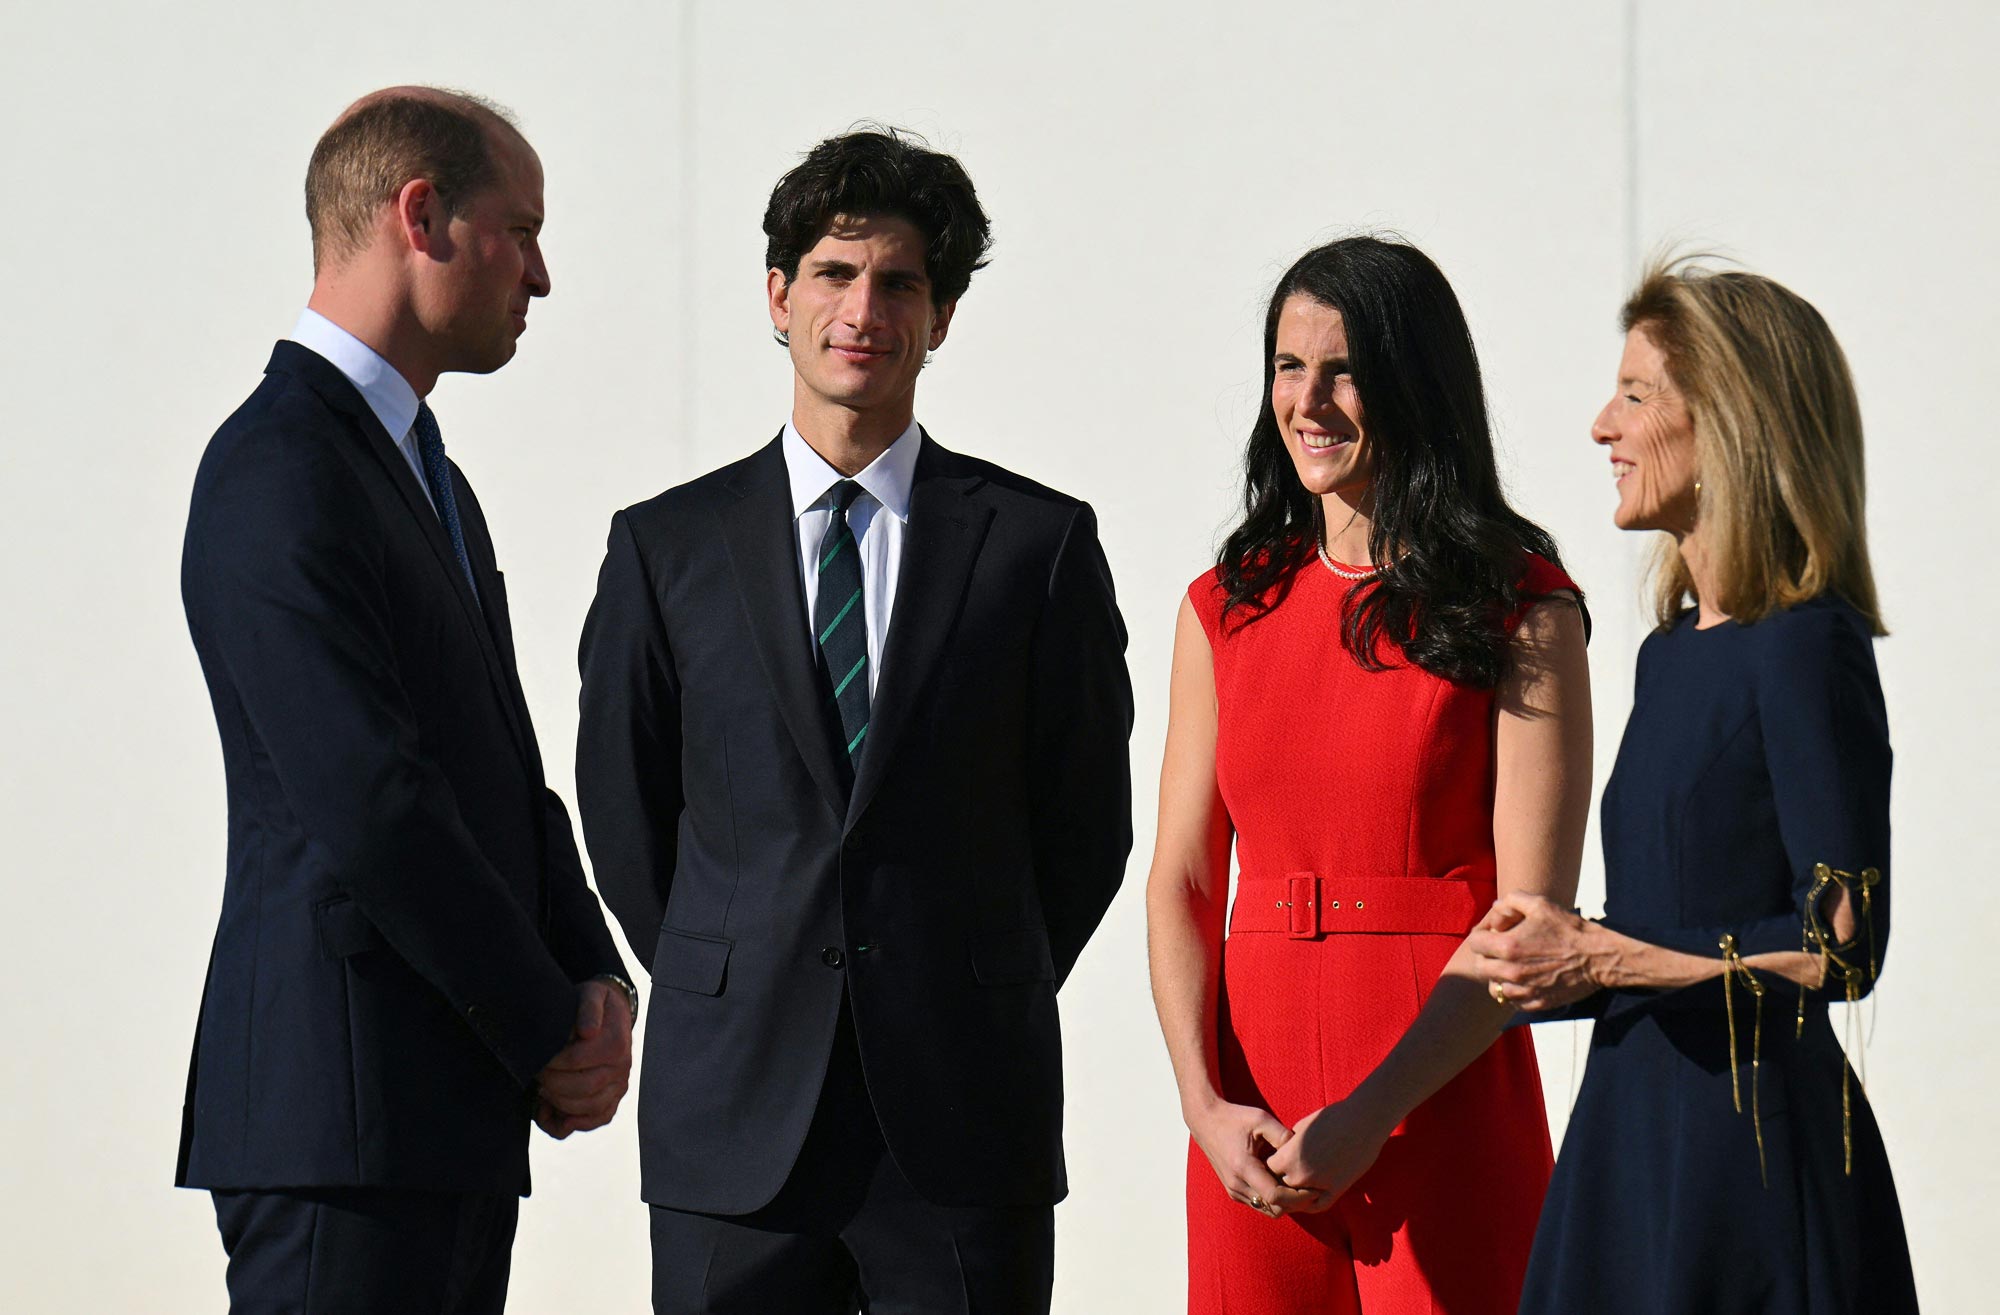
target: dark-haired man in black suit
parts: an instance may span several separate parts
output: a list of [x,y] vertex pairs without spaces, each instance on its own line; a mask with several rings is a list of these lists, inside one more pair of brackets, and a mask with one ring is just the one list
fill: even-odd
[[519,1198],[527,1190],[529,1117],[557,1138],[607,1122],[627,1086],[635,995],[583,874],[565,809],[547,787],[517,673],[505,592],[483,516],[424,399],[444,371],[493,372],[512,357],[531,300],[550,291],[539,245],[543,179],[536,154],[497,108],[468,96],[399,87],[360,100],[318,142],[306,180],[316,276],[310,304],[253,394],[212,437],[196,477],[183,556],[183,600],[221,734],[229,806],[228,873],[188,1084],[178,1182],[213,1191],[235,1311],[500,1312]]
[[641,1124],[644,1198],[653,1205],[654,1301],[658,1312],[1046,1312],[1051,1297],[1053,1204],[1065,1194],[1057,992],[1118,888],[1131,842],[1127,748],[1132,712],[1121,621],[1089,506],[936,442],[914,420],[914,387],[987,247],[987,222],[959,163],[892,132],[862,131],[825,141],[777,185],[766,215],[769,314],[795,368],[791,420],[755,454],[617,515],[583,642],[578,802],[601,889],[635,947],[655,947]]

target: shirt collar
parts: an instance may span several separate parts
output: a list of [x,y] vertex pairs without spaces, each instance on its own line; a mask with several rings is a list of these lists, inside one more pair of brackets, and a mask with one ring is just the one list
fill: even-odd
[[362,341],[321,314],[309,308],[303,311],[289,338],[324,358],[354,385],[393,441],[400,444],[409,432],[419,410],[419,399],[411,386],[395,368]]
[[[853,479],[877,502],[900,521],[908,521],[915,467],[921,444],[921,428],[913,419],[903,434]],[[782,446],[788,473],[795,519],[820,502],[833,485],[844,477],[813,450],[788,419],[783,431]]]

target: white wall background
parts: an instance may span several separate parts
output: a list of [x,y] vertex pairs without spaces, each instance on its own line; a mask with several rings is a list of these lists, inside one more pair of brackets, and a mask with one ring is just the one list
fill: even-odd
[[[8,307],[0,322],[0,734],[7,912],[0,924],[0,1032],[13,1050],[0,1103],[0,1307],[11,1312],[220,1311],[222,1256],[206,1197],[169,1188],[188,1045],[223,872],[222,780],[213,727],[176,595],[179,537],[193,469],[206,436],[251,388],[310,287],[300,185],[312,141],[348,99],[377,85],[414,79],[475,88],[515,106],[546,163],[554,287],[516,361],[494,379],[449,378],[434,399],[493,522],[515,602],[523,673],[553,780],[568,794],[578,633],[611,511],[750,450],[783,421],[789,372],[763,317],[760,214],[770,184],[812,142],[865,116],[915,127],[967,161],[999,239],[921,392],[920,415],[940,437],[1094,501],[1133,636],[1139,841],[1127,887],[1065,993],[1073,1196],[1058,1212],[1058,1312],[1172,1311],[1182,1299],[1181,1130],[1145,987],[1142,899],[1174,607],[1223,529],[1260,377],[1259,312],[1272,280],[1308,244],[1359,227],[1392,227],[1423,245],[1454,279],[1481,344],[1514,496],[1557,534],[1594,603],[1600,782],[1617,744],[1643,621],[1636,581],[1643,546],[1611,530],[1605,464],[1585,436],[1619,354],[1613,315],[1643,250],[1668,237],[1720,247],[1814,299],[1851,354],[1870,430],[1873,549],[1893,637],[1878,647],[1897,741],[1897,931],[1869,1064],[1928,1308],[1982,1309],[2000,1147],[1988,1096],[2000,1076],[1989,1013],[1995,717],[1990,308],[2000,296],[1992,223],[2000,147],[2000,11],[1977,0],[1927,6],[1575,0],[1509,4],[1048,4],[601,3],[566,13],[520,0],[409,6],[122,2],[10,8],[0,20],[0,239]],[[562,1146],[541,1142],[515,1257],[515,1311],[641,1311],[648,1263],[630,1116]],[[1554,1119],[1569,1100],[1572,1038],[1542,1036]]]

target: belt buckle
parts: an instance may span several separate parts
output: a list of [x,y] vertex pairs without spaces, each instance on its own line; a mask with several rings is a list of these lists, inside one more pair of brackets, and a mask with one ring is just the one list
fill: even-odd
[[1311,939],[1319,934],[1319,878],[1314,874],[1291,874],[1288,878],[1288,935],[1294,939]]

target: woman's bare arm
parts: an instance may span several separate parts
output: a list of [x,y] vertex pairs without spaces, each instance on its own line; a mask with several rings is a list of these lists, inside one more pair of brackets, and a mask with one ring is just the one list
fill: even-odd
[[1215,763],[1217,716],[1212,654],[1191,604],[1184,599],[1178,616],[1170,689],[1170,715],[1162,773],[1156,847],[1147,883],[1148,949],[1154,1000],[1177,1081],[1183,1118],[1232,1197],[1273,1215],[1309,1202],[1313,1196],[1284,1188],[1266,1166],[1265,1155],[1291,1137],[1291,1130],[1265,1110],[1229,1104],[1222,1095],[1219,1062],[1218,997],[1232,830],[1218,790]]

